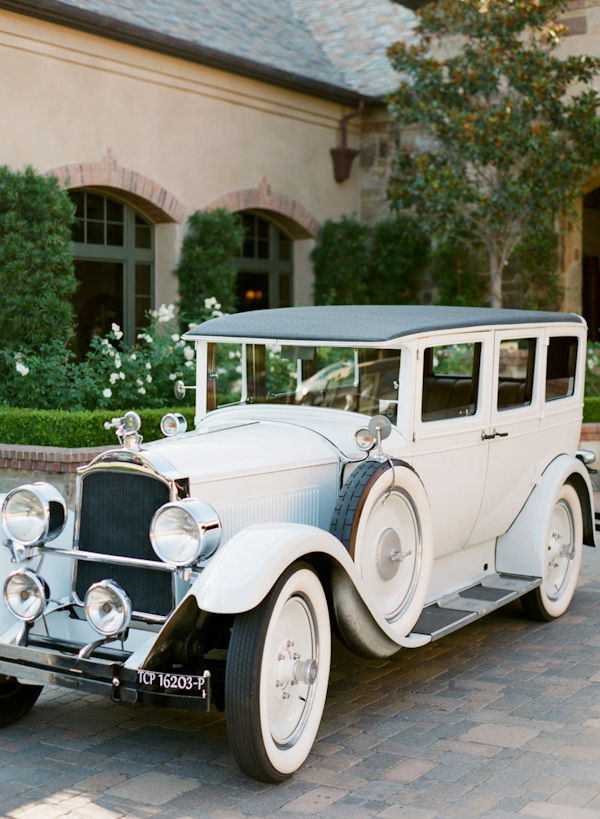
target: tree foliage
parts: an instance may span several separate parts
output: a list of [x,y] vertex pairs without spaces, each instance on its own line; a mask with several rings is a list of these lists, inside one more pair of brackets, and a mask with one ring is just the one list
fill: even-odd
[[0,348],[11,348],[18,351],[33,350],[43,344],[57,341],[64,346],[72,332],[73,312],[70,299],[76,288],[70,227],[73,220],[73,206],[66,192],[60,189],[56,179],[43,176],[30,167],[21,172],[12,171],[7,165],[0,168],[0,324]]
[[189,217],[179,263],[175,273],[179,279],[179,318],[181,330],[187,330],[189,323],[198,323],[204,314],[205,299],[216,299],[224,312],[233,312],[236,308],[236,268],[233,262],[234,256],[240,255],[244,234],[238,215],[222,208],[207,212],[196,212]]
[[316,304],[398,304],[415,302],[418,279],[427,261],[429,242],[417,221],[408,215],[400,215],[396,218],[382,221],[371,227],[345,215],[339,221],[327,220],[323,225],[319,234],[318,242],[311,255],[314,267]]
[[545,227],[576,196],[591,167],[600,160],[600,122],[596,116],[599,95],[590,86],[600,67],[600,59],[584,55],[559,58],[555,51],[566,29],[555,21],[567,4],[562,0],[439,0],[421,9],[416,43],[396,43],[389,51],[392,64],[406,78],[390,99],[390,110],[402,126],[420,124],[429,142],[427,149],[411,153],[401,147],[390,186],[390,198],[396,209],[414,208],[432,233],[483,244],[487,252],[493,306],[501,306],[503,269],[528,232],[534,236],[539,226]]

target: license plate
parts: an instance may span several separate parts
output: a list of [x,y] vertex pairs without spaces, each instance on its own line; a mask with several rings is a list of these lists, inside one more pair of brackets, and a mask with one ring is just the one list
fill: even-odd
[[205,676],[186,675],[167,672],[163,672],[142,670],[138,670],[138,683],[146,686],[153,691],[164,693],[190,695],[195,695],[204,698],[207,696],[207,680]]

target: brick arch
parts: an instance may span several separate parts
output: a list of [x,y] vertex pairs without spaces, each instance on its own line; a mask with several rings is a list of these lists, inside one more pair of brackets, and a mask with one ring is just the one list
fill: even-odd
[[321,224],[303,207],[298,203],[281,194],[272,191],[264,176],[259,188],[234,191],[224,195],[211,202],[205,209],[210,210],[222,207],[234,212],[249,210],[262,214],[268,217],[285,231],[293,239],[301,239],[316,238]]
[[181,224],[185,217],[185,208],[176,198],[157,182],[135,171],[120,166],[110,151],[98,162],[90,162],[74,163],[54,168],[46,172],[46,176],[55,176],[65,189],[91,188],[106,194],[112,194],[135,207],[154,223],[176,222]]

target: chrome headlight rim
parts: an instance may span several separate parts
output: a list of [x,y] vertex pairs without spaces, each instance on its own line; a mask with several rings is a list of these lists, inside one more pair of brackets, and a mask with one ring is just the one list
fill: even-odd
[[[29,568],[15,570],[6,579],[3,588],[3,597],[5,605],[9,612],[17,619],[26,623],[32,623],[43,615],[47,605],[50,593],[48,585],[46,581]],[[27,579],[30,588],[37,592],[37,595],[33,595],[38,602],[37,608],[26,616],[15,609],[11,603],[11,596],[9,592],[9,586],[20,581],[22,582]],[[25,586],[23,585],[19,594],[20,599],[29,599],[21,596],[25,590]]]
[[185,433],[187,430],[187,421],[181,413],[174,412],[165,414],[161,420],[160,425],[161,431],[166,438]]
[[[131,599],[118,583],[108,578],[93,584],[88,588],[83,601],[85,615],[88,623],[95,631],[103,637],[116,637],[127,629],[131,621],[133,610]],[[116,601],[117,605],[113,606],[111,610],[105,609],[106,614],[121,610],[121,616],[116,625],[111,628],[101,628],[90,612],[94,612],[92,608],[101,606],[102,601],[92,601],[93,595],[104,594],[104,605],[109,605],[109,600]]]
[[[9,491],[2,504],[1,517],[3,528],[13,541],[23,546],[29,547],[52,541],[62,533],[67,521],[67,508],[65,500],[57,488],[46,482],[35,482],[31,484],[24,484]],[[35,536],[23,537],[23,531],[15,530],[11,526],[11,517],[10,506],[14,505],[18,496],[27,494],[33,496],[34,504],[28,504],[32,507],[36,502],[39,506],[39,526],[35,531]]]
[[[162,506],[155,512],[150,525],[150,539],[153,550],[161,561],[176,568],[184,568],[192,566],[196,563],[211,556],[216,550],[220,542],[222,528],[220,520],[216,512],[211,505],[206,502],[193,498],[186,498],[181,500],[168,502]],[[164,542],[168,537],[181,536],[182,532],[168,533],[160,530],[161,518],[170,514],[175,526],[177,515],[172,513],[179,513],[187,518],[191,529],[196,538],[195,542],[187,545],[185,554],[176,559],[168,551]],[[176,551],[182,551],[180,546]]]

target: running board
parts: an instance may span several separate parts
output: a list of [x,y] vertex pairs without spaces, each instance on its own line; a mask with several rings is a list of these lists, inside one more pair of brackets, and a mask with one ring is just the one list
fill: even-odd
[[495,574],[487,577],[480,583],[464,590],[445,597],[425,607],[410,636],[430,635],[432,640],[438,639],[478,619],[538,587],[542,582],[540,578]]

